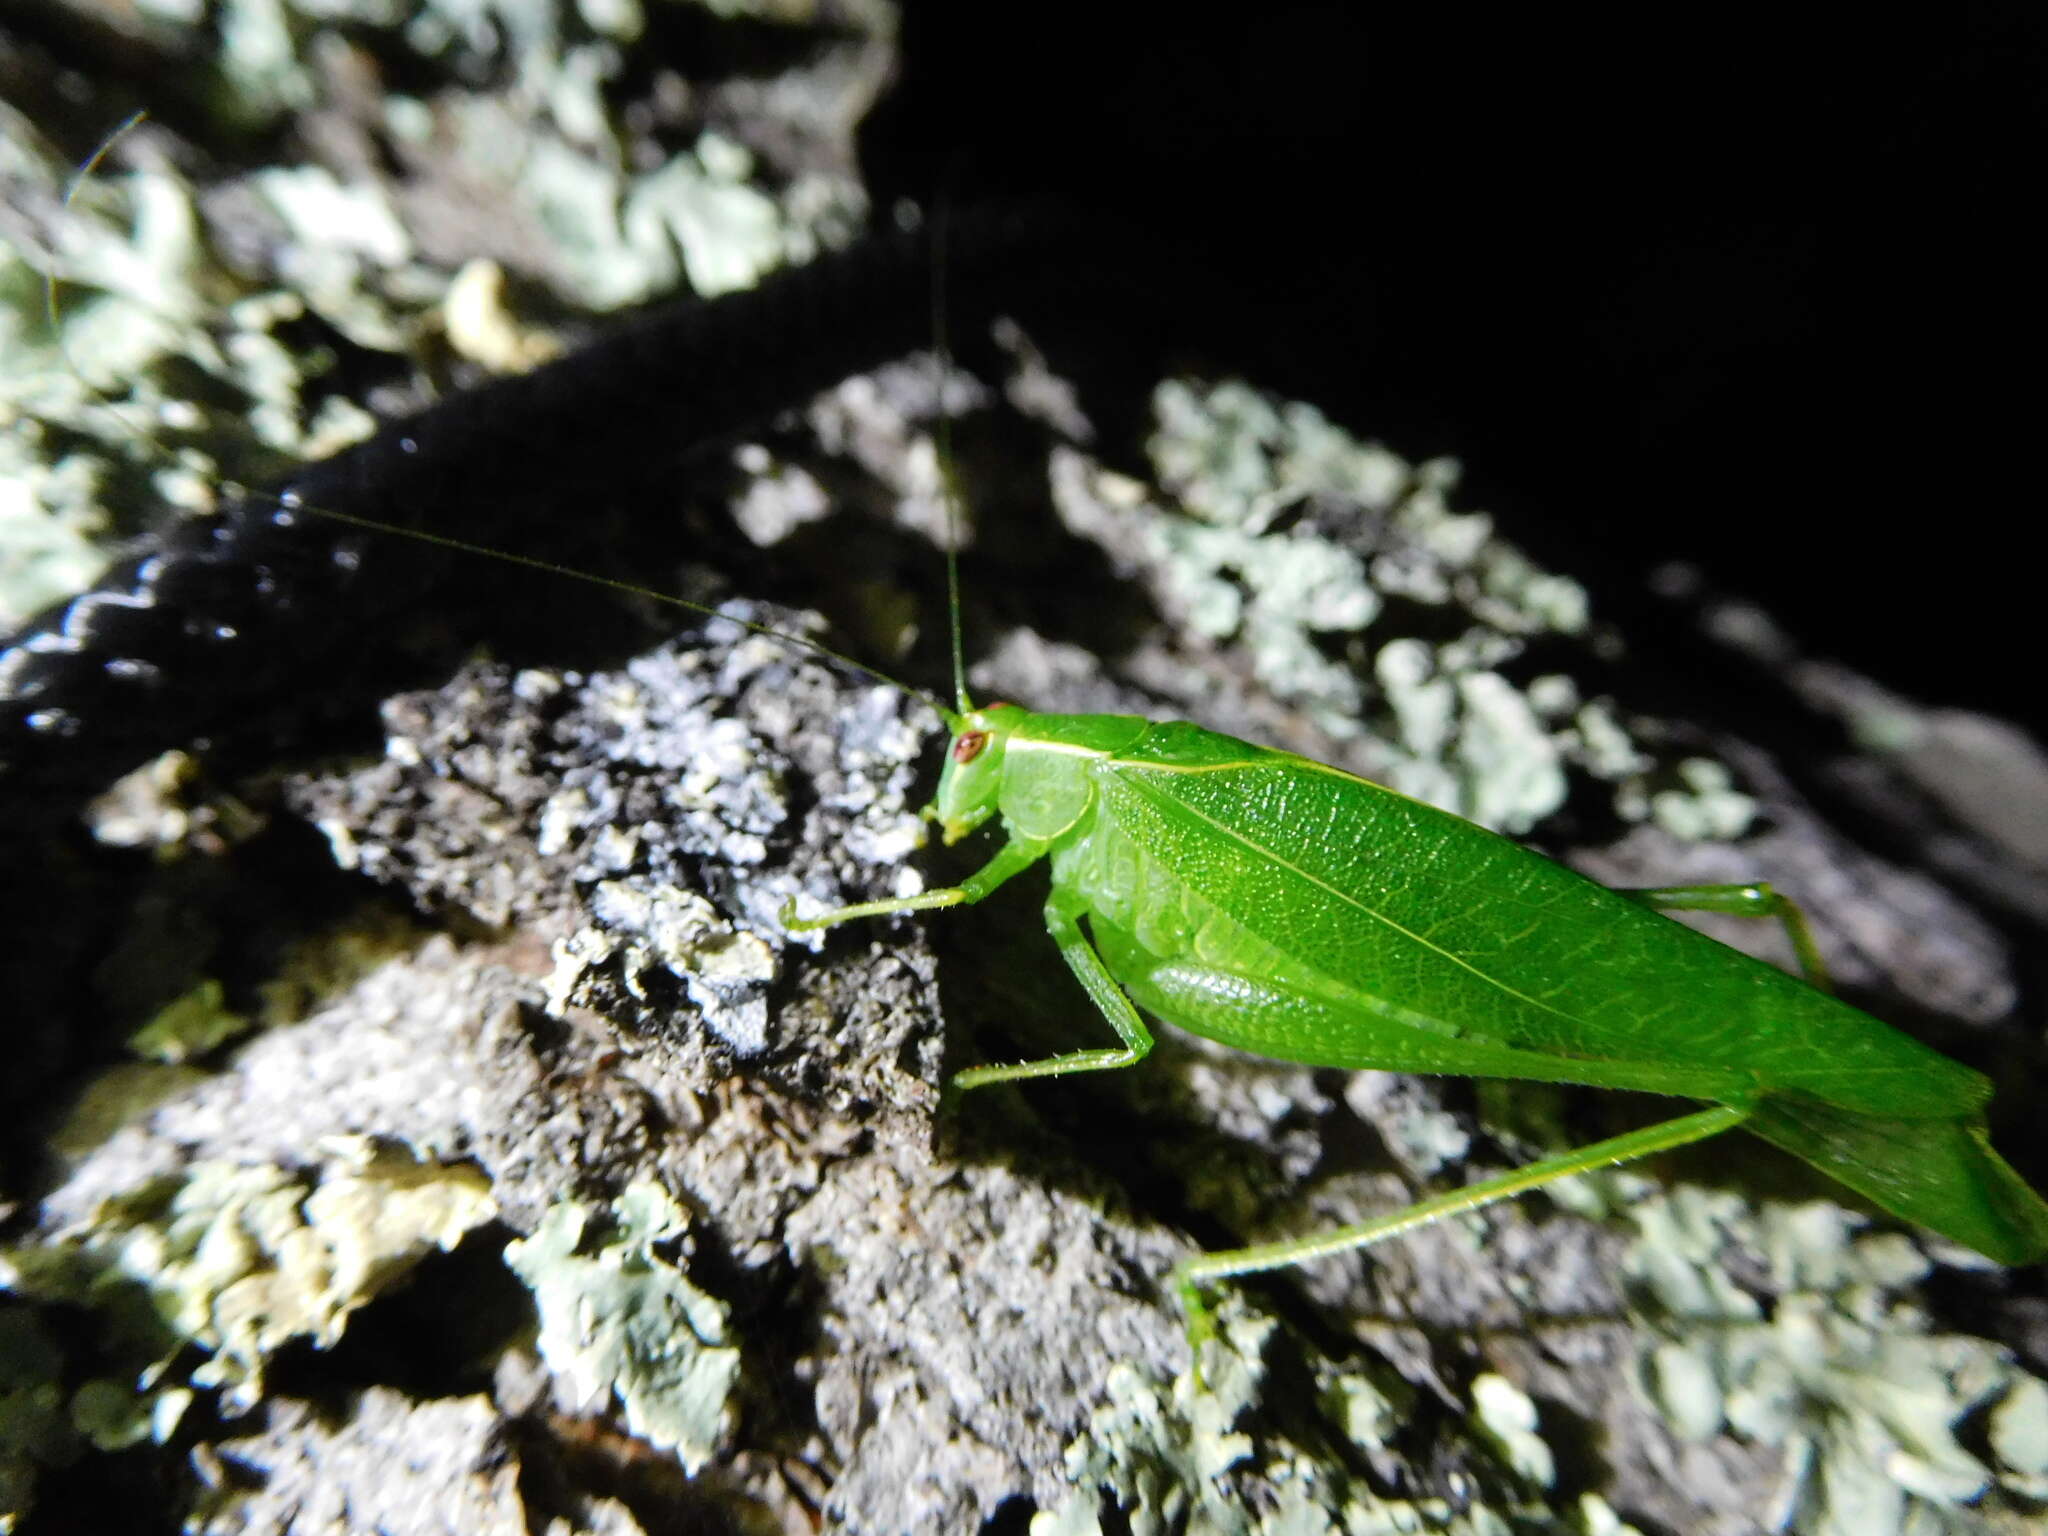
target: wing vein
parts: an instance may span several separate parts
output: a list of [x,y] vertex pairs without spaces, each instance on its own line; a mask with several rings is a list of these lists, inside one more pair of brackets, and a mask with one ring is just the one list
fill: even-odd
[[[1194,817],[1221,836],[1298,877],[1363,915],[1469,973],[1481,982],[1524,1004],[1573,1025],[1578,1021],[1570,1014],[1520,991],[1405,926],[1240,831],[1226,825],[1182,800],[1173,804],[1176,812]],[[1144,783],[1142,773],[1152,765],[1132,765],[1131,786],[1158,805],[1164,801],[1158,790]]]

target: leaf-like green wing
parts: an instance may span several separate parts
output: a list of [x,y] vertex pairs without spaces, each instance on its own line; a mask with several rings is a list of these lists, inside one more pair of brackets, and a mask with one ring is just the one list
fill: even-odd
[[1710,1067],[1747,1072],[1763,1092],[1803,1092],[1852,1112],[1913,1119],[1974,1115],[1989,1094],[1986,1080],[1856,1009],[1653,912],[1470,822],[1341,772],[1184,725],[1161,726],[1099,767],[1096,777],[1106,810],[1178,878],[1321,982],[1384,1003],[1444,1034],[1583,1060]]

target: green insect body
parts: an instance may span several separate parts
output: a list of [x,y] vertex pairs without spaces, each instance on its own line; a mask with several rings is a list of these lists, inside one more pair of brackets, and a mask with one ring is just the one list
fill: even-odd
[[1187,1031],[1265,1056],[1316,1065],[1574,1083],[1700,1099],[1715,1105],[1335,1232],[1204,1256],[1182,1266],[1175,1283],[1201,1329],[1200,1282],[1334,1254],[1574,1173],[1667,1149],[1739,1126],[1797,1155],[1888,1210],[2009,1265],[2048,1256],[2048,1206],[1989,1145],[1984,1113],[1989,1080],[1814,987],[1658,914],[1658,908],[1699,908],[1781,916],[1803,954],[1811,952],[1795,910],[1761,886],[1627,893],[1610,890],[1464,819],[1328,766],[1184,724],[1127,716],[1042,714],[998,704],[947,715],[953,739],[931,814],[950,843],[999,818],[1005,839],[991,861],[957,887],[844,909],[789,925],[801,931],[864,916],[974,903],[1041,858],[1051,863],[1046,920],[1056,945],[1122,1044],[959,1073],[954,1088],[1135,1064],[1153,1044],[1137,1008]]

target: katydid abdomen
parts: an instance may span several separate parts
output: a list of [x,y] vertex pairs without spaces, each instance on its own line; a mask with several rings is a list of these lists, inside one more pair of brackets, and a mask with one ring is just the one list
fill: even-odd
[[[1122,717],[1039,716],[1006,707],[976,717],[980,740],[963,763],[958,732],[938,814],[951,829],[992,803],[1011,836],[1007,857],[1050,857],[1055,937],[1083,916],[1103,971],[1133,1002],[1173,1026],[1263,1055],[1317,1065],[1569,1082],[1705,1099],[1741,1113],[1738,1122],[1898,1214],[2009,1264],[2048,1254],[2048,1207],[1989,1147],[1984,1117],[1989,1081],[1855,1008],[1463,819],[1326,766],[1186,725]],[[1036,1071],[983,1068],[976,1084]],[[1063,1071],[1124,1062],[1074,1059]]]

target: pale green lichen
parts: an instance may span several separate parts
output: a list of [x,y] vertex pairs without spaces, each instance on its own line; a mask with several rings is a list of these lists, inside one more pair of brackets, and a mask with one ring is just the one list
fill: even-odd
[[[1451,1498],[1385,1498],[1349,1472],[1329,1447],[1298,1444],[1260,1426],[1271,1418],[1260,1410],[1272,1388],[1265,1357],[1277,1327],[1230,1297],[1221,1305],[1219,1341],[1205,1350],[1201,1380],[1191,1370],[1164,1384],[1127,1365],[1113,1369],[1088,1430],[1068,1447],[1065,1471],[1075,1491],[1057,1506],[1033,1517],[1031,1536],[1102,1536],[1102,1501],[1115,1504],[1123,1528],[1143,1536],[1276,1536],[1380,1536],[1428,1530],[1459,1536],[1504,1536],[1530,1522],[1556,1529],[1555,1517],[1534,1498],[1488,1503],[1471,1477],[1453,1474]],[[1503,1379],[1482,1377],[1474,1388],[1474,1435],[1462,1454],[1468,1465],[1487,1466],[1496,1485],[1537,1488],[1549,1478],[1529,1475],[1554,1464],[1536,1431],[1534,1405]],[[1399,1430],[1409,1389],[1391,1371],[1378,1380],[1324,1363],[1316,1372],[1326,1428],[1375,1453]],[[1588,1516],[1613,1513],[1595,1499]]]
[[1544,570],[1499,535],[1490,516],[1453,510],[1459,468],[1447,460],[1412,465],[1381,445],[1357,441],[1305,404],[1283,404],[1239,381],[1202,385],[1170,379],[1154,391],[1155,430],[1148,444],[1161,497],[1074,455],[1055,456],[1054,502],[1070,529],[1104,543],[1126,569],[1145,578],[1166,615],[1197,642],[1241,649],[1260,685],[1345,749],[1347,767],[1508,834],[1526,832],[1565,802],[1571,769],[1612,784],[1617,812],[1633,821],[1651,816],[1693,838],[1740,836],[1755,808],[1712,763],[1659,764],[1606,700],[1584,700],[1568,676],[1516,677],[1531,642],[1547,637],[1593,640],[1588,594],[1572,579]]
[[1676,766],[1678,785],[1656,790],[1648,795],[1648,815],[1673,837],[1686,841],[1733,841],[1747,833],[1759,810],[1755,798],[1735,788],[1733,775],[1725,765],[1709,759],[1687,758]]
[[602,1406],[616,1397],[632,1433],[674,1454],[693,1475],[718,1449],[733,1426],[731,1396],[741,1365],[725,1305],[693,1285],[670,1254],[689,1235],[689,1216],[658,1185],[643,1181],[628,1188],[602,1215],[576,1201],[550,1207],[530,1238],[508,1245],[505,1261],[532,1289],[541,1319],[540,1349],[547,1363],[581,1406]]
[[100,1451],[122,1450],[146,1442],[165,1444],[181,1422],[195,1395],[190,1388],[168,1386],[138,1393],[133,1382],[96,1377],[81,1384],[70,1400],[70,1414],[73,1425]]
[[[87,1221],[0,1254],[0,1287],[32,1297],[63,1300],[105,1311],[109,1335],[135,1362],[133,1374],[115,1386],[148,1402],[126,1418],[162,1416],[156,1400],[184,1386],[166,1373],[185,1347],[198,1346],[209,1356],[190,1373],[192,1387],[220,1387],[227,1412],[246,1412],[261,1396],[265,1363],[279,1348],[301,1338],[325,1348],[339,1339],[351,1314],[409,1273],[430,1252],[451,1247],[496,1213],[487,1179],[473,1167],[417,1161],[405,1151],[380,1148],[363,1138],[340,1138],[326,1145],[328,1161],[310,1170],[201,1161],[179,1175],[103,1202]],[[120,1420],[98,1401],[87,1417],[102,1425]]]
[[[21,117],[0,105],[0,218],[0,493],[0,630],[91,582],[104,567],[101,540],[134,532],[151,498],[204,513],[224,483],[265,483],[368,434],[374,421],[359,402],[309,387],[330,362],[289,337],[310,317],[402,370],[448,346],[493,368],[529,366],[553,346],[515,318],[496,329],[525,336],[521,346],[476,346],[475,293],[456,282],[476,251],[447,254],[448,232],[427,215],[447,198],[408,196],[423,181],[492,209],[482,239],[534,259],[533,278],[571,309],[611,310],[689,283],[706,295],[750,284],[768,269],[851,239],[867,213],[849,158],[824,150],[774,166],[715,130],[676,146],[619,119],[614,100],[644,23],[633,0],[565,8],[532,0],[435,0],[399,11],[377,0],[235,0],[210,8],[159,0],[134,16],[141,46],[194,62],[219,117],[256,126],[328,98],[334,58],[372,29],[418,56],[422,95],[385,97],[382,127],[414,181],[375,174],[376,158],[238,168],[196,187],[153,150],[161,129],[148,123],[66,197],[76,167]],[[886,7],[858,7],[815,65],[816,97],[785,109],[789,143],[830,142],[881,82],[880,54],[857,53],[857,35],[886,36],[893,24]],[[44,275],[57,277],[61,338],[51,337],[44,304]]]
[[2048,1383],[2032,1376],[2016,1381],[1991,1416],[1989,1424],[1990,1446],[2008,1472],[2004,1480],[2025,1498],[2048,1503]]
[[197,1067],[154,1063],[119,1063],[99,1073],[79,1088],[47,1142],[51,1153],[66,1160],[80,1160],[124,1126],[141,1119],[160,1104],[170,1101],[206,1079],[207,1074]]
[[1251,650],[1260,680],[1283,698],[1302,701],[1334,734],[1355,735],[1364,693],[1351,669],[1323,654],[1318,637],[1363,632],[1383,606],[1358,552],[1322,535],[1272,531],[1298,500],[1320,493],[1353,495],[1371,512],[1381,512],[1400,481],[1385,450],[1358,447],[1354,453],[1305,406],[1289,412],[1244,384],[1226,383],[1204,392],[1172,380],[1154,392],[1156,430],[1149,446],[1159,484],[1177,500],[1181,515],[1153,515],[1151,556],[1168,602],[1194,632],[1219,641],[1241,636]]
[[1539,1415],[1533,1399],[1504,1377],[1491,1371],[1478,1376],[1472,1383],[1473,1410],[1478,1426],[1493,1441],[1508,1466],[1518,1475],[1536,1487],[1550,1487],[1556,1476],[1555,1455],[1538,1432]]
[[[851,236],[861,210],[850,196],[810,214],[761,190],[753,157],[742,147],[708,132],[693,149],[679,152],[655,170],[636,175],[621,170],[614,155],[558,140],[538,141],[523,168],[517,191],[534,220],[549,231],[561,289],[574,303],[596,310],[612,310],[671,289],[684,277],[698,294],[711,296],[751,286],[767,271]],[[481,104],[470,110],[485,121],[464,125],[469,136],[500,128],[494,104]]]
[[[430,321],[427,307],[381,291],[354,265],[317,297],[283,291],[232,267],[212,244],[197,213],[198,192],[172,169],[96,174],[65,204],[60,191],[70,170],[25,123],[0,135],[11,176],[38,188],[45,239],[21,250],[0,242],[0,418],[15,429],[0,436],[0,531],[13,575],[0,595],[0,624],[8,624],[94,578],[103,563],[96,541],[133,528],[115,521],[116,508],[136,517],[146,500],[129,493],[145,481],[166,503],[203,513],[224,480],[271,477],[286,463],[328,452],[368,433],[371,418],[337,400],[311,413],[303,406],[307,364],[277,333],[310,312],[399,350],[414,345]],[[341,229],[322,224],[298,231],[305,249],[352,250]],[[54,277],[58,333],[50,331],[43,281]]]
[[[1525,831],[1564,802],[1569,762],[1606,777],[1639,770],[1636,756],[1585,750],[1571,712],[1578,699],[1566,678],[1511,681],[1511,670],[1534,638],[1584,635],[1590,623],[1586,593],[1567,578],[1543,571],[1501,538],[1487,515],[1454,511],[1455,464],[1411,464],[1380,445],[1358,442],[1306,404],[1282,404],[1240,382],[1199,386],[1174,379],[1156,389],[1150,451],[1163,505],[1130,493],[1129,483],[1074,458],[1054,466],[1055,503],[1074,531],[1102,539],[1143,574],[1169,617],[1200,641],[1241,648],[1263,688],[1355,752],[1355,766],[1399,789],[1505,831]],[[1442,639],[1377,633],[1395,602],[1445,611]]]
[[[153,465],[149,434],[184,425],[183,402],[162,382],[167,365],[184,360],[211,374],[223,361],[199,322],[211,303],[201,289],[204,252],[189,191],[169,173],[94,180],[64,203],[69,170],[31,123],[0,103],[0,181],[10,188],[10,237],[0,243],[0,397],[0,460],[0,627],[92,580],[105,563],[96,542],[114,529],[103,503],[107,487]],[[61,279],[61,338],[51,335],[46,310],[45,274]]]
[[1594,699],[1577,709],[1567,741],[1567,753],[1596,777],[1618,783],[1617,803],[1626,819],[1640,819],[1647,809],[1630,816],[1627,806],[1631,785],[1652,766],[1653,760],[1636,745],[1608,702]]
[[[1783,1450],[1785,1471],[1771,1528],[1804,1536],[1885,1536],[1894,1532],[1991,1532],[2004,1528],[2042,1495],[2048,1462],[2048,1387],[2024,1371],[2004,1348],[1983,1339],[1937,1333],[1909,1291],[1932,1267],[1916,1245],[1899,1234],[1859,1232],[1860,1221],[1829,1202],[1751,1207],[1737,1196],[1680,1186],[1622,1207],[1643,1233],[1624,1264],[1635,1303],[1649,1323],[1637,1371],[1643,1396],[1680,1437],[1695,1441],[1724,1433]],[[1730,1256],[1740,1250],[1767,1263],[1771,1289],[1745,1287],[1731,1277]],[[1962,1423],[1989,1408],[1988,1460],[1957,1434]]]
[[560,341],[546,330],[522,321],[509,302],[503,269],[496,262],[480,258],[464,263],[450,284],[443,305],[447,341],[457,354],[495,373],[523,373],[557,356],[563,350]]
[[224,990],[218,978],[207,978],[182,996],[167,1004],[129,1038],[129,1050],[146,1059],[171,1065],[182,1064],[208,1052],[251,1027],[250,1019],[226,1007]]
[[1588,1492],[1580,1495],[1576,1511],[1577,1523],[1577,1536],[1644,1536],[1638,1528],[1622,1520],[1610,1505],[1597,1494]]
[[1448,760],[1448,771],[1455,776],[1451,800],[1482,825],[1521,831],[1563,803],[1567,790],[1564,768],[1552,739],[1524,695],[1497,672],[1476,670],[1457,679],[1463,724]]
[[0,1306],[0,1536],[12,1532],[31,1509],[38,1467],[67,1465],[75,1457],[79,1446],[67,1418],[61,1381],[62,1353],[37,1313],[26,1306]]

